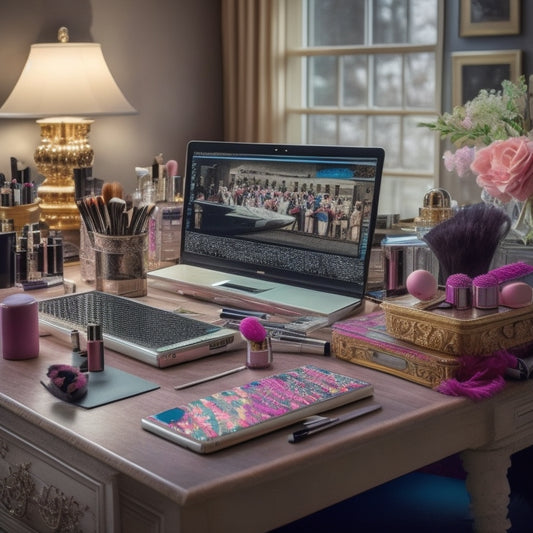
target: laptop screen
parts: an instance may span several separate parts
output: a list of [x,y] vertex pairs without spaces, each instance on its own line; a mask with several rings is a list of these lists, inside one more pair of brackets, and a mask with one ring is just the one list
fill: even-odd
[[191,141],[188,146],[181,256],[181,263],[247,276],[358,297],[364,295],[372,238],[376,219],[384,153],[382,149],[333,146],[285,145]]

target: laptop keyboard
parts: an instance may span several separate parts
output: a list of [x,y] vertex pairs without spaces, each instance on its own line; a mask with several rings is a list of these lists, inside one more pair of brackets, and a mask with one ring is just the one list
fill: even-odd
[[220,327],[176,314],[172,312],[154,308],[143,303],[122,297],[96,291],[55,298],[39,302],[39,314],[50,321],[58,321],[75,329],[85,331],[88,323],[96,323],[101,324],[103,334],[140,346],[151,349],[161,349],[220,330]]

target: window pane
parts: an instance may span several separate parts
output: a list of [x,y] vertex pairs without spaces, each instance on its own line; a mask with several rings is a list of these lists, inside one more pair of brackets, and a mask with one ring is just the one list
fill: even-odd
[[405,86],[406,104],[408,107],[431,108],[435,108],[435,56],[431,53],[418,53],[414,54],[409,54],[405,56]]
[[409,14],[410,20],[409,42],[415,44],[433,44],[437,42],[437,17],[438,11],[437,0],[411,0],[411,6]]
[[373,31],[373,41],[376,44],[393,43],[406,43],[408,39],[407,23],[408,19],[408,0],[376,0],[374,4]]
[[311,144],[337,144],[337,120],[335,116],[331,115],[309,115],[308,120],[308,129],[307,142]]
[[345,145],[364,146],[368,145],[367,138],[367,118],[363,116],[341,116],[339,123],[339,143]]
[[350,45],[364,44],[365,28],[365,0],[309,0],[308,41],[308,46],[321,46]]
[[423,204],[423,199],[426,192],[434,186],[432,179],[420,178],[414,178],[394,176],[383,176],[380,190],[379,213],[386,214],[390,214],[399,213],[402,218],[411,218],[419,215],[419,209]]
[[308,63],[308,74],[309,106],[338,106],[337,63],[337,58],[333,56],[319,56],[309,58]]
[[375,60],[374,91],[374,104],[378,107],[398,107],[402,105],[402,57],[398,55],[376,55]]
[[357,56],[344,56],[342,59],[342,85],[343,89],[342,98],[342,106],[347,107],[368,107],[368,57],[365,55],[359,55]]
[[371,141],[371,145],[383,147],[386,153],[385,162],[385,166],[389,168],[393,167],[398,168],[401,163],[400,152],[401,154],[400,139],[400,118],[397,116],[376,116],[371,118],[371,128],[372,132]]
[[426,120],[428,117],[416,116],[409,116],[403,118],[404,132],[403,130],[402,164],[403,168],[429,172],[433,171],[434,163],[434,158],[435,138],[432,132],[426,128],[418,127],[417,124]]

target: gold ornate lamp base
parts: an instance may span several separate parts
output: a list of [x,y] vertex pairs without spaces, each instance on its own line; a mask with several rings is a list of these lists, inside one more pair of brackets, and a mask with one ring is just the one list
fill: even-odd
[[45,176],[45,180],[39,187],[37,193],[40,200],[41,221],[47,224],[50,229],[61,230],[74,230],[80,228],[80,218],[74,195],[73,169],[91,167],[94,159],[94,153],[87,138],[93,121],[85,119],[69,117],[61,117],[38,120],[41,130],[41,143],[35,151],[34,157],[37,168]]

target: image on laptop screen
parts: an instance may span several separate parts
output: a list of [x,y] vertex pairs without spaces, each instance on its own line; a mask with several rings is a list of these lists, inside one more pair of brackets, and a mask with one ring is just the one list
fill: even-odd
[[216,143],[193,141],[188,146],[187,169],[181,254],[182,263],[347,295],[363,297],[372,236],[376,218],[384,154],[382,148],[363,148],[332,146],[251,144],[241,143]]

